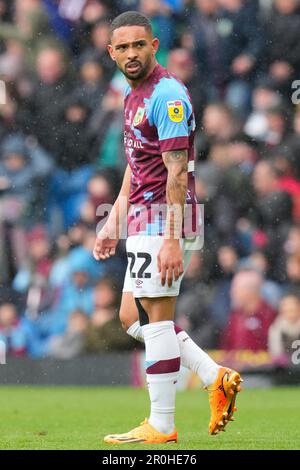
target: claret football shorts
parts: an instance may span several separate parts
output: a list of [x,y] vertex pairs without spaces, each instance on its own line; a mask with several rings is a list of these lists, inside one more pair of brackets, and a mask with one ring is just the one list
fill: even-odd
[[[126,248],[128,258],[128,262],[123,289],[123,292],[132,292],[135,298],[148,297],[155,297],[178,296],[181,282],[184,274],[180,276],[176,282],[173,278],[172,286],[168,288],[167,281],[163,287],[161,284],[161,280],[157,265],[157,257],[163,242],[163,237],[159,236],[135,235],[127,237]],[[199,237],[195,237],[191,239],[181,239],[180,241],[184,254],[184,273],[190,261],[193,250],[199,249]]]

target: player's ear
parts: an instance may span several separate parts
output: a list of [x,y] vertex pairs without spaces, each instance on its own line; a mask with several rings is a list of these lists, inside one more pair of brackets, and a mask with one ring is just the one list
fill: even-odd
[[153,38],[152,41],[152,46],[155,54],[158,51],[159,45],[160,42],[158,38]]
[[113,48],[111,44],[110,43],[107,47],[107,49],[110,55],[111,59],[115,61],[115,56],[113,50]]

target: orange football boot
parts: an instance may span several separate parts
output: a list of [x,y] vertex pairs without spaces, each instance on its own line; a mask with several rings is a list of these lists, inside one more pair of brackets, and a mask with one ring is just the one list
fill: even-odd
[[225,431],[225,427],[229,421],[234,421],[233,414],[236,410],[235,405],[236,397],[237,393],[241,391],[241,383],[243,381],[239,373],[226,367],[220,367],[217,378],[213,384],[205,388],[209,393],[209,400],[211,412],[211,417],[209,425],[209,434],[214,435],[221,431]]
[[176,429],[170,434],[163,434],[154,429],[149,423],[146,418],[139,427],[135,428],[127,433],[121,434],[109,435],[104,437],[104,442],[110,444],[128,444],[132,443],[155,444],[159,444],[171,442],[177,442],[178,436]]

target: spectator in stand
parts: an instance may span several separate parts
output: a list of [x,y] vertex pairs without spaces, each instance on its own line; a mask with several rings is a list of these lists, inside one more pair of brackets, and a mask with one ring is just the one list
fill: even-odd
[[22,322],[18,316],[16,306],[12,303],[5,303],[0,306],[0,340],[6,344],[6,352],[8,355],[19,356],[25,356],[27,347],[26,340],[26,333],[24,328]]
[[283,285],[285,293],[290,293],[298,295],[300,291],[300,254],[292,254],[287,257],[286,264],[286,274],[284,286]]
[[[41,187],[46,188],[46,182],[53,168],[53,162],[49,154],[42,149],[33,139],[26,139],[22,134],[12,134],[3,140],[0,150],[0,186],[2,194],[2,213],[6,213],[8,218],[12,220],[19,221],[22,214],[26,209],[27,215],[27,219],[31,214],[31,219],[26,223],[30,224],[34,218],[40,219],[44,216],[42,212],[44,203],[43,196],[40,192]],[[17,206],[15,212],[13,208],[4,210],[5,203]],[[37,203],[40,199],[40,205]]]
[[86,333],[84,350],[89,353],[95,353],[117,351],[132,350],[136,343],[130,336],[126,334],[122,328],[115,309],[107,307],[97,309],[92,313],[90,321],[89,327]]
[[293,205],[293,221],[298,222],[300,221],[300,182],[296,175],[296,171],[294,163],[294,159],[289,152],[285,151],[283,147],[281,147],[274,151],[272,158],[275,170],[276,170],[279,177],[279,189],[288,193],[292,199]]
[[8,0],[0,0],[0,16],[1,20],[6,21],[11,21],[12,19],[12,5],[10,1]]
[[216,143],[222,143],[230,141],[240,130],[240,124],[229,107],[221,102],[208,104],[205,108],[203,115],[203,120],[202,122],[203,126],[196,139],[196,147],[198,155],[198,160],[200,161],[206,158],[209,152],[210,146]]
[[50,307],[53,300],[53,294],[49,284],[49,277],[52,264],[52,260],[50,254],[50,248],[51,248],[45,228],[40,225],[36,225],[31,231],[27,233],[26,240],[26,258],[24,263],[20,268],[13,281],[13,286],[16,291],[26,296],[26,315],[32,319],[36,318],[40,312]]
[[195,66],[192,55],[188,50],[182,48],[180,49],[175,49],[171,51],[168,58],[167,69],[172,73],[174,73],[177,78],[183,82],[188,89],[192,99],[196,122],[200,121],[206,102],[206,92],[201,80],[199,80],[199,76],[196,76],[195,70]]
[[[80,3],[76,0],[71,0],[76,5],[76,8],[64,8],[64,15],[69,17],[71,21],[75,22],[75,26],[73,32],[73,38],[72,49],[76,57],[91,47],[91,36],[92,28],[99,23],[107,23],[109,18],[113,18],[115,9],[114,0],[106,0],[102,1],[98,0],[92,0],[81,2]],[[70,0],[64,0],[60,2],[66,6]],[[99,38],[99,41],[108,35],[102,34],[102,38]],[[111,67],[106,57],[107,66]],[[101,47],[101,51],[105,51]]]
[[80,56],[79,65],[79,82],[74,91],[74,95],[79,98],[88,108],[89,112],[93,112],[96,108],[100,106],[104,95],[107,90],[107,83],[104,74],[104,68],[99,58],[98,54],[92,51],[87,51]]
[[[68,255],[68,260],[69,272],[72,279],[73,273],[80,272],[80,273],[85,272],[89,278],[89,282],[92,286],[99,279],[102,277],[107,270],[110,263],[97,263],[92,257],[92,235],[94,238],[95,234],[93,230],[93,232],[87,231],[84,236],[83,243],[79,246],[72,249]],[[79,271],[82,266],[83,271]]]
[[220,58],[222,66],[222,75],[223,83],[226,87],[225,98],[226,102],[242,117],[246,117],[250,110],[251,92],[255,81],[261,70],[264,58],[265,41],[263,29],[257,18],[256,10],[245,0],[218,0],[221,8],[218,20],[218,27],[220,38]]
[[293,80],[299,78],[300,68],[300,46],[299,41],[300,19],[299,0],[274,0],[272,12],[268,17],[265,27],[267,32],[267,44],[268,46],[266,51],[268,68],[268,74],[275,80],[277,89],[281,91],[286,97],[290,98],[290,86]]
[[231,108],[229,108],[223,102],[209,104],[205,109],[203,119],[204,131],[206,135],[210,138],[214,140],[223,141],[227,141],[234,136],[239,129],[239,122],[236,120]]
[[82,203],[86,198],[88,180],[94,172],[93,157],[91,150],[92,144],[87,132],[87,125],[89,114],[89,110],[82,98],[73,95],[65,101],[65,106],[64,119],[59,129],[56,134],[57,143],[59,144],[59,149],[57,153],[57,162],[59,166],[54,173],[51,181],[48,201],[49,205],[50,218],[58,214],[60,219],[63,219],[60,226],[55,219],[55,225],[50,229],[54,234],[58,234],[72,226],[79,220],[80,214],[80,207]]
[[237,269],[238,261],[238,254],[235,248],[229,245],[223,245],[218,250],[218,255],[219,277],[216,281],[215,286],[215,293],[210,308],[213,321],[219,334],[223,330],[228,321],[230,310],[230,292],[232,280]]
[[118,311],[120,304],[120,288],[117,282],[111,277],[104,277],[96,285],[94,293],[94,308],[90,320],[90,324],[87,331],[85,347],[86,351],[95,353],[105,351],[131,349],[135,343],[123,330],[118,319]]
[[118,255],[104,263],[98,263],[93,259],[92,255],[95,233],[95,224],[92,225],[92,229],[88,227],[85,223],[81,222],[69,230],[67,235],[63,234],[56,240],[54,262],[50,273],[49,280],[51,288],[56,292],[60,293],[63,287],[70,275],[70,270],[74,259],[82,259],[83,263],[86,263],[89,272],[92,278],[92,284],[100,278],[107,272],[116,272],[121,276],[125,268],[122,258]]
[[124,137],[123,132],[124,94],[126,86],[126,82],[123,77],[117,72],[110,84],[107,92],[103,98],[101,105],[91,116],[89,124],[89,132],[94,142],[93,151],[93,155],[96,155],[96,165],[101,168],[110,167],[121,169],[125,169],[126,159],[124,153],[124,148],[123,141]]
[[66,183],[61,185],[64,192],[65,190],[65,186],[73,175],[69,175],[73,170],[78,169],[83,170],[85,165],[89,165],[92,161],[91,150],[91,143],[89,140],[87,133],[87,123],[89,115],[89,108],[83,97],[72,95],[65,102],[64,116],[60,128],[57,132],[57,142],[59,146],[56,162],[61,170],[65,171]]
[[16,40],[8,39],[5,42],[5,49],[0,55],[0,75],[6,78],[7,81],[13,80],[14,82],[24,73],[25,69],[25,54],[23,49],[21,45]]
[[182,0],[153,0],[150,2],[146,0],[140,0],[139,5],[139,10],[149,18],[153,28],[154,35],[160,39],[160,50],[158,51],[157,58],[160,63],[164,66],[166,65],[168,52],[173,46],[176,33],[175,24],[173,16],[176,10],[179,13],[182,8]]
[[68,59],[64,51],[52,46],[48,46],[39,51],[37,56],[35,74],[30,93],[24,102],[20,111],[19,123],[25,133],[33,135],[37,137],[39,143],[52,154],[55,160],[61,148],[57,139],[57,134],[63,121],[63,113],[65,106],[65,99],[69,96],[73,89],[74,85],[74,80],[71,76]]
[[115,71],[115,64],[110,58],[109,54],[107,50],[107,46],[110,42],[109,35],[109,21],[105,18],[101,18],[92,25],[90,35],[90,43],[84,50],[79,58],[80,61],[87,54],[92,54],[97,56],[100,63],[103,69],[103,76],[106,83],[109,83],[112,78]]
[[[54,223],[50,229],[55,236],[78,222],[80,217],[80,206],[86,198],[88,182],[94,171],[92,148],[92,142],[87,130],[89,111],[87,106],[80,97],[72,96],[65,102],[65,108],[64,119],[56,133],[56,138],[60,148],[57,152],[57,160],[58,166],[52,177],[49,190],[49,217],[54,219]],[[61,223],[57,223],[56,213]]]
[[118,173],[114,169],[106,168],[98,171],[90,178],[88,185],[88,192],[86,201],[82,205],[80,209],[81,213],[81,219],[92,226],[96,222],[100,222],[105,214],[100,215],[99,212],[97,216],[97,210],[101,210],[101,205],[105,205],[106,211],[111,207],[117,196],[120,185]]
[[[246,215],[253,204],[253,192],[249,180],[249,176],[240,163],[239,152],[232,151],[233,143],[228,143],[224,142],[211,145],[209,155],[208,161],[203,165],[199,163],[197,169],[201,178],[203,166],[213,174],[215,188],[210,209],[210,215],[216,236],[225,243],[231,244],[236,239],[236,224],[240,217]],[[236,198],[237,193],[240,197]]]
[[97,265],[92,258],[90,253],[81,246],[71,252],[68,258],[68,275],[60,289],[60,293],[57,297],[56,303],[52,305],[51,309],[39,317],[37,322],[39,330],[41,336],[48,337],[65,333],[71,313],[78,309],[82,310],[87,316],[91,315],[93,308],[93,277],[97,268],[98,274],[102,268],[101,264]]
[[295,176],[300,180],[300,161],[299,157],[300,151],[300,111],[298,108],[294,114],[293,121],[293,133],[284,140],[283,145],[290,153],[291,158],[293,162],[295,169]]
[[54,358],[59,359],[70,359],[78,356],[84,351],[85,337],[89,322],[88,318],[86,314],[80,310],[76,310],[71,313],[69,318],[67,328],[65,333],[61,335],[57,335],[53,336],[49,339],[47,355]]
[[296,340],[300,341],[300,300],[298,296],[289,294],[283,297],[280,303],[278,316],[270,328],[268,337],[269,351],[276,362],[282,365],[290,364],[292,355],[294,351],[293,344]]
[[195,10],[193,10],[188,18],[185,32],[182,36],[181,45],[190,50],[193,54],[197,75],[200,74],[203,78],[203,86],[205,87],[209,101],[214,101],[221,98],[222,78],[221,60],[219,46],[218,24],[217,22],[219,5],[217,0],[196,0],[195,5]]
[[67,234],[62,234],[54,241],[53,248],[53,264],[50,273],[49,278],[49,282],[52,289],[56,291],[59,291],[64,281],[68,275],[68,269],[69,271],[68,262],[68,256],[71,246],[71,241]]
[[31,71],[34,69],[34,65],[37,55],[42,47],[45,47],[46,44],[61,48],[62,44],[55,34],[53,34],[46,11],[41,1],[39,0],[14,0],[14,8],[13,23],[0,22],[0,38],[7,40],[15,40],[24,48],[27,65],[27,69]]
[[109,276],[105,276],[100,279],[95,286],[93,296],[93,300],[94,310],[100,309],[113,308],[118,309],[120,302],[121,298],[120,293],[120,289],[118,283],[115,278]]
[[[196,251],[192,254],[190,263],[181,287],[182,292],[178,300],[176,307],[176,322],[182,329],[187,330],[193,339],[204,348],[214,348],[216,345],[216,337],[214,325],[210,316],[210,305],[213,299],[214,289],[210,288],[205,281],[207,263],[203,259],[204,253]],[[200,304],[197,299],[201,299]]]
[[276,316],[276,311],[268,304],[263,299],[261,293],[263,278],[257,271],[240,271],[233,278],[231,289],[231,296],[232,308],[229,317],[228,323],[221,337],[220,348],[227,350],[238,350],[267,351],[268,345],[268,332],[270,327]]
[[231,156],[232,163],[236,164],[244,174],[249,175],[252,173],[258,158],[258,155],[256,147],[253,142],[247,136],[242,133],[239,133],[231,139],[228,145],[228,151]]
[[268,149],[271,149],[284,143],[290,132],[290,113],[289,109],[283,106],[277,106],[267,109],[265,114],[267,122],[267,132],[264,141],[263,141],[265,148],[262,148],[262,153],[267,153]]
[[0,148],[0,203],[1,221],[0,226],[1,262],[2,281],[15,272],[25,259],[25,228],[44,219],[44,206],[46,197],[47,181],[53,167],[53,162],[47,153],[31,139],[26,139],[20,134],[12,134],[4,139]]
[[258,142],[268,142],[270,139],[269,135],[271,131],[268,124],[267,115],[266,116],[268,110],[279,106],[282,104],[282,100],[276,88],[275,82],[268,78],[264,78],[259,81],[253,91],[252,96],[252,111],[248,117],[244,129],[246,134]]
[[290,229],[287,236],[284,246],[284,250],[287,255],[295,255],[300,257],[300,224],[298,223],[299,224],[294,224]]
[[119,14],[132,9],[137,11],[139,8],[139,0],[116,0],[117,9],[117,13]]
[[263,247],[271,264],[272,277],[276,280],[283,281],[283,274],[284,258],[282,248],[285,239],[292,222],[292,201],[290,195],[279,188],[279,179],[272,162],[265,160],[261,160],[255,167],[252,180],[255,191],[256,197],[255,205],[251,211],[250,216],[258,230],[257,235],[259,234],[265,239]]
[[252,252],[247,258],[243,258],[239,260],[238,267],[237,271],[250,270],[255,270],[261,273],[264,278],[261,290],[261,293],[264,300],[276,310],[278,309],[279,302],[281,298],[283,293],[281,284],[272,280],[270,277],[270,264],[263,250],[255,249],[253,248]]
[[4,138],[9,136],[15,133],[19,133],[20,126],[19,125],[19,121],[21,97],[17,84],[19,82],[12,82],[13,78],[3,76],[3,84],[5,84],[5,103],[1,103],[0,108],[0,144],[3,142]]

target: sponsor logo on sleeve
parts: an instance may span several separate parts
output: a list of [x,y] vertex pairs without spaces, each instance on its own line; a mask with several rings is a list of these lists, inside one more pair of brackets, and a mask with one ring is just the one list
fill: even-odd
[[168,115],[171,121],[179,123],[183,120],[184,114],[183,102],[181,100],[177,100],[175,101],[168,101],[167,104],[168,111]]

